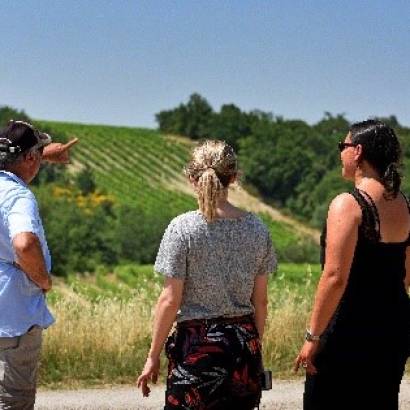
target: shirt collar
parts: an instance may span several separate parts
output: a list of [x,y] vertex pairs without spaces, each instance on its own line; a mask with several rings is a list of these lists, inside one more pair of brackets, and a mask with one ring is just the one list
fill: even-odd
[[6,174],[8,176],[16,182],[28,188],[28,185],[19,177],[13,173],[9,171],[1,170],[0,171],[0,175],[2,174]]

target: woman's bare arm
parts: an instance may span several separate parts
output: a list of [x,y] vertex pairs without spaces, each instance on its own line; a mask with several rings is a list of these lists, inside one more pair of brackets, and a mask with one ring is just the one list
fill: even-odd
[[184,280],[172,278],[166,278],[162,292],[158,300],[155,311],[154,318],[151,347],[143,370],[137,380],[137,386],[141,388],[144,396],[148,396],[150,392],[148,385],[149,380],[156,384],[160,367],[160,354],[174,322],[181,303],[184,284]]
[[148,357],[158,358],[160,354],[174,322],[181,303],[184,282],[180,279],[170,278],[165,279],[164,287],[157,303],[154,316],[152,342]]
[[358,235],[358,229],[361,219],[361,209],[353,197],[349,194],[341,194],[334,199],[329,208],[327,223],[326,253],[326,258],[325,265],[318,286],[310,322],[310,329],[312,334],[317,335],[322,334],[329,322],[337,307],[346,287],[357,241]]
[[[358,229],[361,219],[361,209],[353,197],[349,194],[341,194],[334,199],[331,204],[329,209],[327,223],[326,254],[326,259],[324,268],[317,289],[309,327],[312,334],[316,336],[320,336],[326,328],[337,307],[344,292],[347,284],[351,266],[358,237]],[[306,341],[295,361],[295,370],[296,372],[301,364],[305,364],[307,373],[314,375],[317,371],[313,363],[313,359],[318,347],[318,341]]]
[[253,305],[255,310],[255,320],[260,339],[262,342],[267,314],[267,309],[268,301],[267,294],[268,274],[261,275],[257,274],[255,280],[254,287],[251,299]]

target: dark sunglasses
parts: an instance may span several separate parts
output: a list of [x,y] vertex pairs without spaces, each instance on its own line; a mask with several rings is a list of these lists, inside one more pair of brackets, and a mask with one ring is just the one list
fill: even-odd
[[338,145],[339,151],[342,152],[345,148],[350,147],[358,146],[356,145],[358,144],[344,142],[340,141],[339,140]]

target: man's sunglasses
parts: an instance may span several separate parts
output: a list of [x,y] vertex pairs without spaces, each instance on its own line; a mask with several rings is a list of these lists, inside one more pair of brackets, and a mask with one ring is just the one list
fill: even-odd
[[357,146],[357,144],[344,142],[340,141],[338,143],[338,147],[340,152],[344,151],[344,149],[348,147],[352,147]]

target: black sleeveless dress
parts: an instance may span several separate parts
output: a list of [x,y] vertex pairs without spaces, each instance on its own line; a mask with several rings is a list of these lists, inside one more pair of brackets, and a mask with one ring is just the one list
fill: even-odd
[[[306,377],[304,399],[304,410],[397,410],[400,385],[407,359],[410,353],[410,300],[404,286],[406,249],[410,244],[410,235],[408,241],[393,243],[381,242],[379,216],[372,198],[363,191],[355,189],[352,194],[362,209],[362,222],[359,228],[358,237],[347,286],[334,315],[323,335],[314,363],[318,370],[318,375]],[[326,229],[321,240],[323,267],[325,257]],[[410,210],[410,205],[406,198]]]

